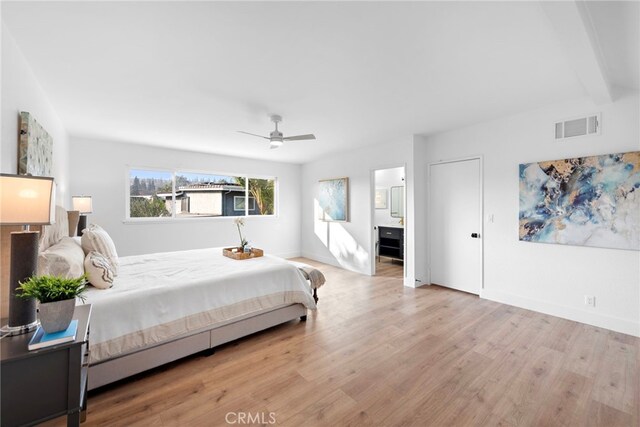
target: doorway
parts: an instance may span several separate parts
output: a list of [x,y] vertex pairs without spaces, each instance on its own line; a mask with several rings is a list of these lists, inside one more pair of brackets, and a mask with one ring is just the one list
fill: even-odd
[[430,279],[431,283],[479,295],[482,288],[482,173],[480,157],[460,160],[430,164],[429,171],[429,247],[431,275]]
[[405,275],[405,237],[406,199],[405,166],[373,170],[373,201],[372,214],[373,234],[372,238],[374,254],[372,265],[372,275],[394,278],[403,279]]

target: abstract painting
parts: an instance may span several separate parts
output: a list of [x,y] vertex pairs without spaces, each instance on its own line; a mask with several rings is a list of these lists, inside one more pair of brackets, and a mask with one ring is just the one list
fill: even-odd
[[319,219],[323,221],[335,221],[344,222],[348,221],[348,178],[339,178],[319,181],[319,188],[318,201],[320,208]]
[[40,125],[29,112],[20,112],[20,131],[18,153],[18,175],[30,174],[34,176],[52,176],[52,148],[53,142],[51,136]]
[[519,167],[520,188],[519,237],[523,241],[634,250],[640,250],[640,151],[524,164]]

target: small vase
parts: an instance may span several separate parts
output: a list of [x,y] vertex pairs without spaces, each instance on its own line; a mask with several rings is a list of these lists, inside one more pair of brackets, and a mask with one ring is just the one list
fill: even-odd
[[71,322],[75,308],[75,298],[65,300],[46,303],[40,303],[38,311],[38,317],[42,327],[46,333],[51,333],[66,330]]

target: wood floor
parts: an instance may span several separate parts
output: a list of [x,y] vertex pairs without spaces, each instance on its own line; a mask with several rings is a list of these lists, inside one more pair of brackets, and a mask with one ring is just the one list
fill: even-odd
[[376,264],[376,276],[401,279],[404,277],[404,266],[402,262],[396,261],[390,258],[380,257],[379,261]]
[[229,422],[239,425],[238,416],[267,425],[290,426],[350,426],[368,425],[391,426],[639,426],[640,355],[638,338],[484,300],[471,295],[438,287],[404,288],[400,279],[363,276],[320,264],[329,281],[321,290],[318,312],[310,313],[307,323],[295,321],[224,346],[211,356],[197,355],[90,393],[87,426],[99,425],[216,426]]

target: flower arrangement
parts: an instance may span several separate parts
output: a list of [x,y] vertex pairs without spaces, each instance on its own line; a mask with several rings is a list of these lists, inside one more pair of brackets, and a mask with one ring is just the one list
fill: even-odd
[[244,226],[244,219],[240,217],[234,219],[234,223],[237,227],[241,243],[239,247],[244,248],[247,244],[248,246],[248,242],[242,235],[241,230],[241,226]]

